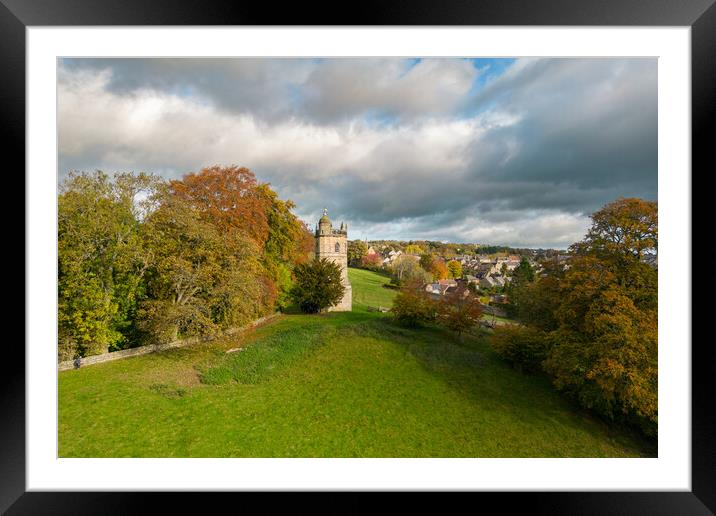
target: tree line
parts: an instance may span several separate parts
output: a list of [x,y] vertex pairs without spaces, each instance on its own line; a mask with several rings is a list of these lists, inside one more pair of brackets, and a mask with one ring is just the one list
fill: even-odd
[[246,168],[213,166],[187,174],[177,180],[166,180],[154,175],[122,173],[111,176],[103,172],[71,173],[61,185],[58,201],[58,339],[60,359],[70,359],[130,347],[148,342],[164,342],[190,336],[215,334],[227,328],[243,324],[286,306],[290,298],[293,266],[308,261],[313,247],[313,237],[305,226],[292,212],[294,205],[290,200],[281,200],[268,184],[258,182],[253,172]]

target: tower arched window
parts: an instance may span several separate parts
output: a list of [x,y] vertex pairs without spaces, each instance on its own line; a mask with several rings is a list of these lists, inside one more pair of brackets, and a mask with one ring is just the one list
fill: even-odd
[[341,244],[337,243],[335,245],[335,252],[338,253],[340,252],[340,245]]

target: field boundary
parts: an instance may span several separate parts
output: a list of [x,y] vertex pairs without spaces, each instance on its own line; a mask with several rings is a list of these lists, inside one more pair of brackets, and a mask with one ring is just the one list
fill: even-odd
[[[217,337],[192,337],[162,344],[153,344],[111,352],[70,360],[59,362],[58,367],[59,371],[77,369],[86,366],[136,356],[177,348],[185,347],[199,343],[213,340]],[[259,318],[244,326],[231,328],[223,332],[221,336],[231,335],[246,330],[253,328],[277,317],[282,314],[277,312],[264,317]]]

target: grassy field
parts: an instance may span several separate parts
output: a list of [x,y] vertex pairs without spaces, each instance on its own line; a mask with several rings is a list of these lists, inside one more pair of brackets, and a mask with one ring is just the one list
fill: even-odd
[[[101,364],[59,374],[59,453],[61,457],[605,457],[656,456],[653,445],[612,429],[579,410],[558,395],[544,378],[524,375],[512,370],[491,353],[482,334],[460,342],[440,329],[407,330],[393,324],[387,314],[367,310],[371,307],[389,306],[396,292],[382,286],[389,278],[366,271],[350,269],[354,311],[313,316],[285,315],[249,333],[211,343]],[[225,353],[241,345],[242,351]]]

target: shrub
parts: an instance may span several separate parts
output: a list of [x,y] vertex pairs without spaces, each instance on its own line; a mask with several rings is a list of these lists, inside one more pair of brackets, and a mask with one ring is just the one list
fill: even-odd
[[512,325],[504,325],[496,328],[490,339],[490,345],[496,353],[516,368],[525,371],[534,373],[542,370],[542,363],[545,359],[549,350],[549,335],[539,329],[532,327]]
[[421,288],[416,284],[412,284],[403,288],[395,298],[391,312],[394,318],[398,323],[410,327],[414,327],[435,321],[437,316],[438,306],[437,302],[432,299],[426,291]]
[[340,266],[327,259],[323,258],[314,260],[308,263],[297,265],[294,270],[295,282],[291,292],[292,299],[304,313],[316,313],[335,305],[341,300],[345,292],[345,288],[342,283],[342,271]]

